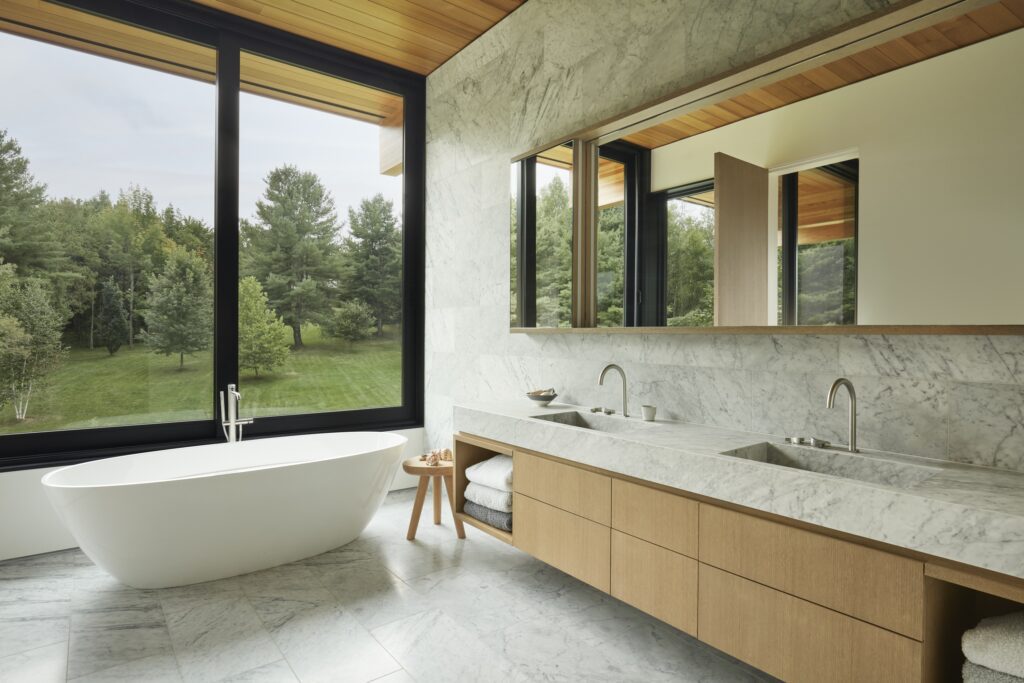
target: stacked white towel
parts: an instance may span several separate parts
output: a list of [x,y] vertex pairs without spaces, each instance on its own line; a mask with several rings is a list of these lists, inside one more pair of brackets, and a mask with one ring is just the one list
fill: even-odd
[[512,492],[498,490],[470,481],[465,491],[465,495],[466,499],[493,510],[512,513]]
[[510,531],[512,527],[512,458],[505,455],[498,455],[466,468],[466,476],[470,483],[466,486],[465,495],[467,501],[464,510],[467,514],[498,528]]
[[506,455],[497,455],[489,459],[466,468],[466,475],[469,481],[500,491],[512,492],[513,461],[511,457]]
[[[962,650],[968,661],[964,668],[964,680],[978,681],[993,681],[1014,680],[1024,682],[1024,612],[1017,612],[1005,615],[983,619],[976,627],[965,632],[962,638]],[[989,671],[998,673],[1003,676],[988,676]]]

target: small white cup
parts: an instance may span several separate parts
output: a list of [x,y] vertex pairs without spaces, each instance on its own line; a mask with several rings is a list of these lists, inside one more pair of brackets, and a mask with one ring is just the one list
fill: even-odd
[[641,408],[642,413],[642,417],[644,421],[654,421],[656,413],[656,406],[648,405],[642,405]]

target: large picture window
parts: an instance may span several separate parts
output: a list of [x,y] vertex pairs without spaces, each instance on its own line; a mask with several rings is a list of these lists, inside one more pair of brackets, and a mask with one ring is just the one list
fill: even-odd
[[[0,83],[6,95],[0,99],[0,469],[67,462],[173,443],[200,443],[221,438],[215,395],[231,382],[244,393],[243,412],[258,419],[248,436],[299,431],[416,426],[422,422],[423,77],[199,8],[167,14],[147,7],[76,0],[0,6]],[[131,12],[123,18],[81,11]]]

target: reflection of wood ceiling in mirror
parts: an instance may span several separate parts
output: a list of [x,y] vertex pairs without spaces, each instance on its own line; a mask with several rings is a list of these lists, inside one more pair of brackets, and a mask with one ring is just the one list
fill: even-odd
[[798,173],[798,244],[812,244],[851,237],[855,235],[855,204],[856,188],[852,181],[840,177],[822,169],[811,169]]
[[[598,208],[607,208],[621,203],[624,198],[624,167],[621,163],[599,156],[598,177]],[[537,162],[549,166],[572,171],[573,149],[564,145],[560,145],[536,154]]]
[[836,89],[999,35],[1024,27],[1024,0],[1002,0],[971,11],[961,16],[925,28],[824,65],[784,79],[626,136],[624,140],[648,148],[655,148]]
[[522,4],[524,0],[198,0],[201,4],[424,75],[431,72]]

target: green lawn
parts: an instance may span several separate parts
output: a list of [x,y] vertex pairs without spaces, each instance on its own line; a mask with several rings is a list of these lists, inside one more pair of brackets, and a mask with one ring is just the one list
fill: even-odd
[[[213,377],[210,351],[186,357],[185,368],[179,371],[177,356],[159,356],[138,343],[134,349],[124,347],[111,357],[105,349],[72,349],[63,364],[33,396],[26,421],[16,422],[11,405],[0,410],[0,434],[22,432],[203,419],[213,416],[210,401]],[[243,416],[260,416],[400,405],[401,399],[401,350],[398,330],[385,330],[385,336],[351,344],[320,336],[319,328],[312,326],[303,330],[304,349],[290,353],[287,363],[272,373],[256,377],[244,370],[240,378]]]

